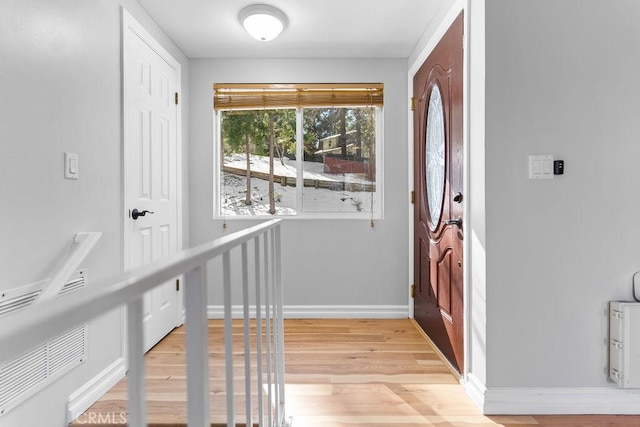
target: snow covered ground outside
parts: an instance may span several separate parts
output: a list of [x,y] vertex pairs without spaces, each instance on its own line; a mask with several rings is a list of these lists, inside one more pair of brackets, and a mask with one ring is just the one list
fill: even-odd
[[[324,167],[323,163],[317,162],[303,161],[303,173],[304,179],[314,179],[337,182],[361,183],[365,184],[372,183],[360,174],[336,174],[324,173]],[[274,175],[281,176],[285,176],[294,178],[297,176],[296,169],[296,160],[291,160],[284,156],[284,166],[278,157],[274,159]],[[269,173],[269,156],[262,156],[250,155],[250,165],[252,171]],[[246,154],[232,154],[224,157],[224,166],[242,169],[246,168]]]
[[[224,173],[221,185],[221,215],[235,216],[242,215],[269,215],[269,203],[268,180],[259,179],[255,177],[251,177],[251,205],[245,204],[246,186],[246,176]],[[369,192],[357,192],[309,187],[303,187],[303,212],[323,213],[360,212],[370,212],[372,199],[376,196]],[[366,184],[371,183],[366,178],[358,174],[328,174],[323,172],[323,164],[318,162],[308,162],[303,162],[304,178],[335,182],[361,183]],[[296,215],[296,187],[282,185],[276,181],[274,185],[274,191],[276,210],[276,215]],[[277,157],[274,161],[274,175],[296,178],[296,161],[284,158],[284,166]],[[265,156],[250,155],[251,171],[269,173],[269,158]],[[233,154],[224,158],[224,166],[242,169],[246,168],[246,156],[242,154]]]

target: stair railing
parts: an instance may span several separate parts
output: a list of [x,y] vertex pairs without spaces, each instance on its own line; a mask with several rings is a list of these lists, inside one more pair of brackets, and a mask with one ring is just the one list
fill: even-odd
[[[285,415],[283,300],[280,220],[271,220],[190,249],[185,250],[158,261],[127,272],[114,279],[96,283],[83,291],[16,313],[10,322],[4,322],[0,331],[0,366],[45,341],[60,334],[77,325],[123,305],[127,305],[128,399],[128,425],[134,427],[147,427],[144,353],[143,348],[143,297],[146,292],[184,273],[184,291],[186,318],[187,405],[189,427],[210,426],[209,395],[209,372],[206,263],[217,257],[222,257],[224,299],[225,359],[227,426],[235,427],[232,321],[231,250],[240,246],[241,252],[245,369],[245,425],[284,427],[290,424]],[[251,352],[254,352],[257,374],[255,379],[256,403],[252,402]],[[250,349],[250,320],[255,315],[256,349]],[[250,275],[254,279],[255,310],[249,307]],[[249,244],[252,240],[254,249],[253,260],[254,273],[250,274]],[[253,420],[254,405],[258,407],[257,420]],[[263,400],[269,401],[269,408],[263,408]],[[263,324],[267,334],[263,339]]]

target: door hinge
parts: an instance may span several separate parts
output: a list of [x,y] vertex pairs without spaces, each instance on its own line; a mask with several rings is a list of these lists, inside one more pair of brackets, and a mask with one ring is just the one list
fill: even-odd
[[176,279],[176,291],[180,291],[180,279]]
[[410,287],[410,296],[411,298],[415,298],[415,284],[411,284]]
[[411,191],[410,196],[410,200],[411,204],[415,204],[415,192],[413,191]]
[[179,96],[177,91],[175,94],[175,105],[178,105],[179,101]]
[[412,97],[410,101],[410,107],[411,111],[415,111],[416,109],[416,102],[415,97]]

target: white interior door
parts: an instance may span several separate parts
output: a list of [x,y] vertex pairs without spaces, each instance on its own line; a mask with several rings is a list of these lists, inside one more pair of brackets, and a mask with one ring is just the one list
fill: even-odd
[[[124,79],[124,163],[125,211],[125,268],[132,269],[175,253],[179,249],[178,204],[178,112],[175,97],[178,82],[179,64],[165,52],[160,50],[156,42],[129,16],[125,15],[123,55]],[[145,351],[151,348],[169,332],[180,323],[181,304],[175,279],[147,292],[144,298],[144,315]],[[136,214],[134,209],[145,215]]]

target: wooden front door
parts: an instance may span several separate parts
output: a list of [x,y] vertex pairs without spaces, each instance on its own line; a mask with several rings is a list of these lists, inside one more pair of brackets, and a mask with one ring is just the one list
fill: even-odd
[[463,213],[463,15],[460,14],[424,63],[414,77],[414,96],[416,104],[414,115],[414,187],[415,193],[414,218],[414,274],[416,287],[414,317],[418,323],[456,369],[461,373],[463,369],[463,281],[462,255],[464,222]]

